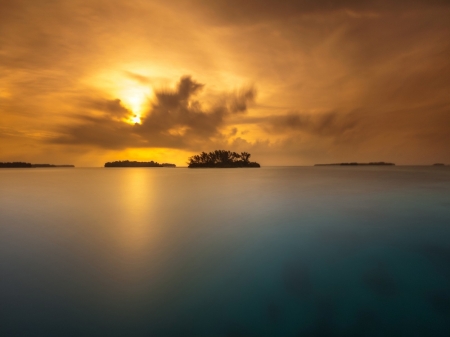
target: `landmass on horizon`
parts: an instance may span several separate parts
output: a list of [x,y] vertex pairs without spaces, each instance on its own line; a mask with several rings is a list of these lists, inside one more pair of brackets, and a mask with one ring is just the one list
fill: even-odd
[[[249,161],[250,154],[243,152],[240,154],[234,152],[222,150],[218,150],[208,153],[203,152],[199,155],[196,155],[189,158],[188,168],[247,168],[257,168],[261,167],[259,163]],[[175,168],[177,165],[170,163],[160,163],[152,161],[148,162],[143,162],[124,160],[126,161],[118,161],[108,162],[104,164],[104,167],[164,167]],[[35,164],[24,162],[0,162],[0,168],[74,168],[75,165],[68,164],[64,165],[46,164]],[[367,163],[349,162],[343,162],[341,163],[315,164],[314,166],[395,166],[395,163],[383,162],[371,162]],[[435,163],[430,166],[447,166],[443,163]]]
[[152,161],[148,162],[143,162],[124,160],[126,161],[120,161],[108,162],[104,164],[104,167],[168,167],[173,168],[177,166],[174,164],[168,163],[164,163],[160,164],[157,162]]
[[249,159],[251,154],[244,152],[238,153],[225,150],[216,150],[208,153],[202,152],[198,155],[190,156],[188,164],[188,168],[259,168],[261,164],[254,162],[250,162]]
[[23,162],[0,162],[0,168],[55,168],[59,167],[59,168],[63,167],[68,168],[72,168],[76,166],[74,165],[64,165],[44,164],[34,164]]
[[395,166],[395,164],[394,163],[382,162],[375,162],[363,163],[353,162],[347,163],[343,162],[345,163],[341,163],[321,164],[316,164],[313,166]]

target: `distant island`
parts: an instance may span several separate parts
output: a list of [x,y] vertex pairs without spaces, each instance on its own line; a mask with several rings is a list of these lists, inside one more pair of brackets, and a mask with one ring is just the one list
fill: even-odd
[[174,164],[168,163],[164,163],[160,164],[157,162],[152,161],[148,162],[144,162],[132,161],[125,160],[127,161],[120,161],[108,162],[104,164],[104,167],[169,167],[174,168],[177,166]]
[[72,168],[76,166],[72,165],[62,165],[46,164],[32,164],[31,163],[32,167],[39,168],[52,168],[59,167]]
[[0,168],[32,168],[32,164],[31,163],[21,162],[0,162]]
[[445,166],[445,164],[443,163],[437,163],[433,164],[433,166]]
[[251,154],[244,152],[239,153],[223,150],[217,150],[207,153],[203,152],[198,155],[195,155],[189,158],[188,167],[191,168],[259,168],[261,164],[254,162],[250,162],[249,159]]
[[359,163],[355,162],[351,162],[349,163],[342,163],[322,164],[316,164],[313,166],[392,166],[396,165],[394,163],[380,162]]
[[0,168],[46,168],[65,167],[76,167],[73,165],[63,165],[43,164],[34,164],[23,162],[0,162]]

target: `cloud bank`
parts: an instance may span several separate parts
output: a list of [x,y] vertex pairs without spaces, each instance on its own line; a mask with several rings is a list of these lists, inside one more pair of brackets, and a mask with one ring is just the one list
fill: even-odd
[[141,122],[133,125],[125,120],[134,114],[125,108],[118,99],[101,102],[92,102],[92,107],[103,112],[101,116],[96,117],[86,116],[77,116],[78,122],[64,126],[59,130],[62,135],[50,140],[54,143],[75,145],[80,144],[97,146],[109,149],[122,149],[130,147],[158,147],[197,150],[204,144],[224,139],[221,130],[229,116],[236,114],[246,114],[248,105],[254,101],[256,92],[253,87],[240,90],[231,94],[222,94],[219,100],[207,109],[196,97],[204,86],[194,80],[189,76],[183,76],[179,81],[175,89],[157,90],[149,110],[145,112]]
[[[198,0],[150,1],[92,0],[62,1],[0,0],[0,160],[69,163],[101,166],[104,153],[110,159],[141,159],[167,161],[171,158],[152,157],[162,153],[176,153],[179,164],[193,152],[222,148],[251,152],[263,164],[301,165],[332,161],[389,161],[406,164],[450,163],[450,59],[450,3],[444,0],[356,1],[276,1]],[[129,123],[135,115],[140,115],[140,124]]]

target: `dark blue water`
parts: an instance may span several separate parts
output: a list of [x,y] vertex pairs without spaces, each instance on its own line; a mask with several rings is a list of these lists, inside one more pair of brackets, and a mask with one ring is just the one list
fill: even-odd
[[166,169],[160,168],[102,169],[1,169],[0,174],[0,336],[333,336],[448,336],[450,329],[450,169],[446,167],[305,167],[299,168],[226,169]]

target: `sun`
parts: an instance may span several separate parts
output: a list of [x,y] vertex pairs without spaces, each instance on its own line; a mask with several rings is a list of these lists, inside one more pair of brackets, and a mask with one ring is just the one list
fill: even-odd
[[148,103],[151,91],[148,87],[136,86],[129,86],[121,90],[120,95],[125,106],[130,110],[132,114],[127,121],[130,123],[137,124],[141,124],[141,117],[148,107]]
[[140,124],[141,122],[141,117],[138,115],[134,115],[131,120],[133,120],[131,121],[135,124]]

